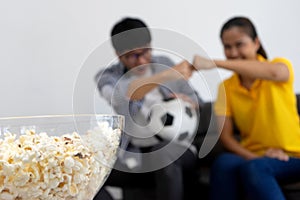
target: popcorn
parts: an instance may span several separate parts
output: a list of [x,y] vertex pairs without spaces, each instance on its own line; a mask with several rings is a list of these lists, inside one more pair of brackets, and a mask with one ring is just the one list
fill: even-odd
[[60,137],[54,136],[49,136],[44,131],[38,134],[31,130],[25,130],[23,135],[18,138],[16,134],[9,133],[5,133],[3,139],[0,139],[0,200],[29,200],[91,200],[102,185],[113,165],[116,158],[116,152],[119,145],[121,131],[118,129],[113,130],[104,123],[100,123],[98,127],[88,131],[85,135],[81,136],[76,132],[65,134]]

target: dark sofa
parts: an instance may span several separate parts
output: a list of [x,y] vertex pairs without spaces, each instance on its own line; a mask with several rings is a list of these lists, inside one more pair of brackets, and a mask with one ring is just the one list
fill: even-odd
[[[215,142],[218,137],[216,124],[215,117],[212,111],[212,102],[206,102],[203,106],[202,110],[200,114],[200,126],[197,134],[195,139],[195,143],[200,149],[200,153],[203,157],[199,159],[198,167],[199,171],[199,181],[201,185],[203,195],[207,197],[208,196],[207,192],[209,187],[209,179],[210,167],[212,163],[216,156],[225,151],[222,145],[219,141]],[[282,185],[283,190],[288,200],[300,200],[300,179],[298,183]],[[300,94],[296,94],[297,102],[298,113],[300,117]],[[236,134],[238,138],[238,130],[236,130]],[[210,150],[211,146],[213,148]]]
[[[213,102],[206,102],[203,106],[200,113],[200,121],[198,131],[194,143],[200,150],[201,157],[198,162],[199,189],[199,199],[205,200],[208,199],[209,183],[210,167],[212,163],[216,156],[225,151],[222,145],[218,140],[218,135],[215,117],[212,110]],[[123,192],[123,200],[132,200],[137,199],[150,200],[154,200],[155,198],[153,190],[153,177],[150,176],[145,179],[149,181],[142,183],[138,185],[129,185],[125,188],[122,188]],[[299,183],[290,184],[288,185],[282,185],[283,190],[286,196],[287,200],[300,200],[300,180]],[[297,102],[298,113],[300,116],[300,94],[296,94]],[[236,129],[237,135],[238,137],[238,132]],[[144,175],[147,176],[147,174]]]

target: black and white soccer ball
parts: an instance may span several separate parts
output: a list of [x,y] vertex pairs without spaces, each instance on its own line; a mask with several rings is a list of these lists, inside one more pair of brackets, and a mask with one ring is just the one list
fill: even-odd
[[192,140],[195,134],[198,127],[198,116],[196,111],[194,107],[190,103],[178,98],[175,99],[167,100],[160,104],[155,104],[151,109],[148,118],[148,122],[149,122],[148,126],[152,132],[154,132],[156,135],[158,137],[165,140],[179,142]]

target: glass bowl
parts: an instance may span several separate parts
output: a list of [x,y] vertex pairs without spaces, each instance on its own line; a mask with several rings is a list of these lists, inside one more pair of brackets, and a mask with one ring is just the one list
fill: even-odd
[[92,200],[104,183],[111,171],[117,157],[118,147],[120,146],[121,134],[124,127],[124,117],[120,115],[88,115],[66,115],[42,116],[0,118],[0,199],[37,200]]

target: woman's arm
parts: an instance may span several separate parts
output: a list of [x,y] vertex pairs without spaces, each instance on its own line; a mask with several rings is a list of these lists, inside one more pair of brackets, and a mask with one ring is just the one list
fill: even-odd
[[225,148],[230,151],[236,154],[241,156],[246,159],[253,159],[258,157],[257,155],[246,149],[240,145],[240,144],[234,136],[233,129],[233,123],[231,117],[219,116],[217,118],[218,125],[218,129],[221,133],[220,135],[220,139]]
[[263,62],[256,60],[210,60],[200,56],[196,55],[193,63],[194,67],[199,70],[204,69],[211,69],[217,67],[233,71],[243,76],[246,76],[250,78],[267,79],[265,80],[281,81],[283,82],[289,80],[289,71],[287,66],[283,63],[277,63]]
[[160,85],[165,82],[170,81],[182,79],[186,80],[190,78],[193,72],[193,68],[189,62],[185,61],[184,61],[168,69],[149,77],[141,78],[135,80],[130,83],[126,94],[129,99],[132,100],[140,100],[149,92],[156,87]]

